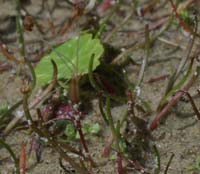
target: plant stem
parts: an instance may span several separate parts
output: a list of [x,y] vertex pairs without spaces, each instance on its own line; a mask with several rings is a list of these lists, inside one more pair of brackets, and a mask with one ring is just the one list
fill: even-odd
[[157,162],[157,168],[155,169],[154,174],[160,174],[161,163],[160,160],[160,155],[158,150],[156,146],[157,145],[153,145],[153,148],[156,156]]
[[168,170],[174,156],[175,156],[174,153],[172,153],[169,160],[165,169],[164,174],[167,174],[168,172]]
[[[170,79],[170,80],[166,89],[165,94],[165,95],[172,89],[174,84],[176,80],[179,76],[187,61],[190,57],[191,52],[194,44],[195,38],[196,38],[195,35],[194,35],[191,40],[190,40],[186,49],[186,53],[183,54],[187,56],[185,56],[183,57],[178,67]],[[196,32],[197,30],[197,26],[196,24],[195,31]]]
[[[135,50],[140,49],[145,47],[145,42],[141,42],[143,43],[138,43],[137,45],[133,44],[135,45],[127,49],[117,56],[112,62],[112,64],[117,64],[117,62],[118,62],[124,57],[128,55],[129,53],[134,51]],[[152,43],[157,40],[157,38],[161,36],[171,25],[173,20],[173,16],[171,16],[173,15],[169,16],[167,23],[161,28],[158,34],[153,37],[152,36],[151,43]]]
[[108,122],[109,122],[109,126],[110,128],[114,139],[118,138],[117,137],[116,128],[115,130],[113,119],[111,114],[110,103],[110,97],[107,96],[106,99],[106,110]]
[[111,39],[115,36],[116,32],[120,30],[120,28],[122,28],[127,22],[130,18],[132,18],[135,12],[135,5],[132,6],[134,7],[132,7],[130,12],[129,13],[127,17],[125,17],[125,19],[118,25],[114,28],[113,27],[112,31],[110,31],[108,35],[104,38],[104,42],[107,43],[109,43]]
[[89,70],[88,68],[89,75],[88,73],[90,83],[94,89],[98,92],[101,92],[101,89],[97,84],[94,79],[92,71],[93,64],[94,58],[94,56],[96,55],[92,54],[89,65]]
[[102,21],[98,31],[97,32],[95,36],[95,38],[99,38],[102,34],[105,29],[106,25],[106,24],[109,20],[114,14],[117,9],[118,9],[119,6],[116,2],[116,6],[115,4],[110,11],[110,12]]
[[0,126],[2,123],[4,118],[10,114],[22,104],[22,100],[21,100],[16,103],[9,109],[5,112],[2,113],[2,115],[0,115]]
[[145,42],[146,54],[143,60],[139,74],[138,81],[136,87],[140,88],[141,83],[142,83],[144,77],[144,73],[147,65],[148,64],[148,60],[150,55],[150,45],[151,43],[149,35],[149,27],[147,24],[145,27]]
[[109,124],[107,117],[106,119],[106,114],[104,113],[103,106],[103,102],[101,97],[100,96],[98,101],[99,105],[99,108],[101,115],[103,118],[103,119],[108,126]]
[[196,72],[195,70],[194,74],[190,80],[185,86],[186,87],[183,87],[182,91],[179,90],[171,99],[166,106],[164,106],[162,110],[160,112],[154,119],[151,123],[150,126],[150,131],[151,131],[155,130],[158,126],[161,120],[166,114],[172,106],[174,106],[181,97],[182,95],[183,97],[184,93],[183,91],[188,91],[189,89],[196,81],[197,80],[200,73],[200,66],[199,64],[196,68]]
[[15,164],[16,172],[18,174],[20,173],[19,166],[19,162],[16,156],[15,155],[15,154],[9,145],[6,143],[1,139],[0,140],[0,145],[2,145],[10,154],[13,159]]
[[120,152],[121,151],[120,148],[119,144],[120,134],[120,122],[119,120],[115,129],[113,118],[111,113],[110,104],[110,98],[108,95],[106,98],[106,106],[107,118],[109,123],[109,127],[110,127],[112,133],[113,139],[114,140],[117,152],[117,160],[118,174],[122,174],[123,172],[122,160]]
[[25,55],[25,50],[24,39],[22,26],[21,11],[20,13],[21,7],[21,5],[20,0],[16,0],[16,9],[17,13],[16,20],[16,28],[18,35],[18,40],[21,54],[24,58]]

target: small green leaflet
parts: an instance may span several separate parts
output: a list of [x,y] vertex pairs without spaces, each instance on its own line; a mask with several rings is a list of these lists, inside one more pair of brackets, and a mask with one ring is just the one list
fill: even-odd
[[104,50],[102,44],[101,44],[99,39],[93,39],[91,34],[85,34],[78,37],[76,37],[72,39],[53,49],[50,54],[47,55],[43,57],[36,67],[35,70],[37,81],[37,85],[40,86],[46,85],[51,80],[53,71],[51,60],[52,59],[56,62],[58,70],[57,78],[59,79],[63,78],[65,79],[69,79],[75,74],[73,73],[78,73],[75,75],[80,75],[87,74],[88,72],[88,68],[91,56],[94,54],[93,70],[95,70],[97,66],[98,66],[100,62],[99,61],[100,56],[102,55]]

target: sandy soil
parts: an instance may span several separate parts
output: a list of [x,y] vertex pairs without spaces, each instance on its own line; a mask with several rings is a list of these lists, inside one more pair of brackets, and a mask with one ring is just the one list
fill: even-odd
[[[165,123],[152,133],[156,140],[150,142],[150,147],[155,143],[160,153],[161,165],[161,173],[163,173],[171,154],[174,153],[175,155],[169,169],[168,174],[193,174],[188,169],[195,164],[195,160],[200,154],[200,125],[194,113],[190,104],[187,100],[180,101],[169,113]],[[144,120],[151,121],[156,114],[155,110],[164,93],[169,78],[149,84],[147,81],[160,76],[171,74],[177,67],[181,59],[185,53],[185,48],[188,42],[189,38],[183,34],[182,29],[176,29],[175,25],[161,37],[169,40],[180,45],[180,48],[175,50],[175,47],[167,44],[161,40],[157,40],[154,44],[151,50],[151,54],[148,67],[145,73],[144,80],[141,89],[141,94],[142,98],[149,102],[153,111],[151,115],[146,116]],[[62,38],[52,37],[51,31],[47,30],[49,15],[55,23],[56,28],[59,28],[62,23],[71,17],[71,10],[63,0],[56,1],[52,0],[47,1],[49,7],[42,8],[42,1],[32,0],[30,4],[24,5],[28,12],[36,18],[44,27],[46,32],[45,37],[48,43],[42,41],[35,27],[32,32],[25,32],[26,47],[31,60],[38,51],[45,50],[55,43],[71,38],[76,35],[81,31],[83,24],[87,21],[87,17],[83,17],[76,22]],[[103,147],[111,134],[100,116],[97,100],[95,98],[92,102],[92,110],[89,111],[85,122],[98,123],[102,126],[100,136],[91,136],[88,142],[89,150],[95,161],[101,165],[94,170],[94,174],[117,174],[115,161],[102,157]],[[13,28],[15,25],[15,14],[14,1],[5,1],[0,0],[0,39],[9,46],[10,50],[14,51],[17,50],[16,34]],[[35,155],[31,155],[27,161],[27,174],[62,174],[66,173],[59,165],[58,154],[49,147],[44,147],[42,155],[42,161],[36,164]],[[21,96],[20,92],[21,82],[20,78],[15,76],[16,67],[14,64],[14,70],[0,74],[0,106],[7,101],[10,105],[15,103]],[[14,131],[6,138],[6,142],[9,143],[18,156],[21,141],[30,142],[31,136],[28,131]],[[131,44],[141,36],[137,34],[134,32],[118,32],[116,36],[109,43],[119,48]],[[13,172],[14,165],[6,151],[0,147],[0,174],[9,174]],[[151,148],[147,156],[145,169],[150,173],[153,173],[156,166],[156,157]],[[140,66],[128,64],[125,68],[127,71],[130,82],[136,82]],[[123,29],[130,29],[135,30],[143,28],[145,21],[135,18],[126,23]],[[115,120],[119,119],[123,114],[127,107],[125,103],[124,105],[113,106],[112,110]],[[144,56],[144,50],[138,50],[130,53],[131,58],[139,64]],[[200,97],[196,95],[196,91],[200,85],[199,78],[196,84],[190,89],[190,93],[197,96],[194,98],[197,106],[200,106]],[[166,14],[170,7],[166,5],[166,9],[160,10],[155,14],[149,15],[152,19],[156,16],[160,16]],[[112,21],[115,25],[124,19],[118,15],[118,17],[113,17]],[[130,7],[125,5],[120,9],[126,15],[129,13]],[[0,52],[0,62],[4,62],[6,59]],[[131,168],[129,174],[140,173]],[[105,37],[108,32],[105,32],[101,38]],[[30,148],[27,142],[26,151]]]

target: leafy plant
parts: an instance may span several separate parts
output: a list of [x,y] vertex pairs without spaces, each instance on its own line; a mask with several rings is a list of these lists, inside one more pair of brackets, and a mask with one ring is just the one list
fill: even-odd
[[94,54],[94,60],[93,69],[94,71],[99,64],[99,59],[103,52],[103,47],[99,39],[93,39],[91,34],[83,34],[68,41],[53,49],[48,55],[44,56],[40,62],[38,64],[35,69],[35,71],[37,79],[37,85],[40,86],[46,85],[51,79],[53,68],[52,70],[51,59],[52,59],[56,62],[58,70],[58,79],[70,79],[74,74],[79,75],[87,74],[88,72],[88,68],[91,56]]

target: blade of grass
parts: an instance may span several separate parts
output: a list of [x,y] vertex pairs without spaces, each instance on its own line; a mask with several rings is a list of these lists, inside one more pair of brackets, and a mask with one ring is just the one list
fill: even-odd
[[15,170],[17,174],[20,174],[19,166],[19,162],[14,152],[8,144],[6,143],[1,139],[0,140],[0,145],[4,147],[9,153],[14,161],[15,165]]
[[98,101],[99,105],[99,108],[101,115],[103,118],[103,119],[107,125],[109,125],[108,118],[107,120],[106,115],[103,109],[103,102],[101,97],[100,96]]
[[168,172],[169,167],[175,155],[173,154],[175,153],[172,153],[169,160],[165,169],[164,174],[167,174]]
[[160,156],[159,152],[156,146],[157,145],[153,145],[153,149],[156,156],[157,166],[158,167],[154,170],[154,174],[160,174],[161,165]]
[[[157,110],[159,111],[164,105],[165,104],[167,103],[170,97],[174,95],[176,91],[181,89],[181,88],[185,83],[192,72],[192,68],[194,63],[194,60],[196,56],[195,54],[191,59],[190,65],[189,66],[186,72],[180,81],[169,91],[168,92],[160,102]],[[171,83],[170,81],[169,83]]]
[[150,46],[151,42],[149,34],[149,26],[147,25],[145,25],[145,46],[146,54],[143,60],[139,74],[138,81],[135,89],[139,88],[143,80],[145,71],[148,64],[148,60],[150,55]]
[[[189,60],[191,52],[192,52],[192,49],[194,45],[194,43],[196,36],[194,35],[190,40],[186,49],[186,52],[183,54],[185,55],[181,60],[178,67],[170,79],[165,92],[165,95],[167,95],[172,88],[173,88],[174,84],[181,73],[181,72],[183,69],[187,61]],[[197,26],[197,22],[196,20],[195,32],[196,32],[198,27],[197,28],[198,24]]]

